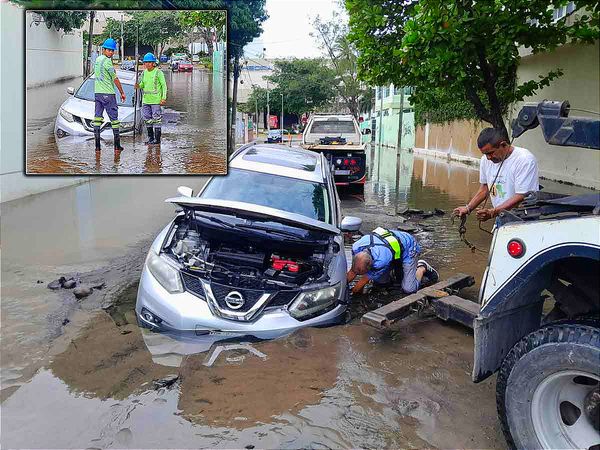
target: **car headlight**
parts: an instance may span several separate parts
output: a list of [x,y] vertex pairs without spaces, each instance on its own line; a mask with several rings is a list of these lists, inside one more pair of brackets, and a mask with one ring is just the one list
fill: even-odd
[[170,293],[180,293],[184,291],[180,276],[179,275],[179,271],[174,267],[164,258],[157,254],[152,250],[150,250],[146,260],[146,265],[150,272],[163,287]]
[[74,120],[74,119],[73,115],[62,108],[60,108],[59,113],[61,116],[62,117],[69,122],[73,122]]
[[334,304],[338,301],[341,288],[341,284],[337,284],[337,285],[313,291],[304,292],[300,294],[288,309],[291,316],[298,320],[302,320],[313,315],[317,312],[326,308]]

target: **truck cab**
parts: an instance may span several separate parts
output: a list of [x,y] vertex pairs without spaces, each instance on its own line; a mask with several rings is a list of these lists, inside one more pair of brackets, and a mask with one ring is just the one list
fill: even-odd
[[336,185],[358,185],[363,187],[366,179],[366,162],[365,145],[362,141],[362,135],[357,121],[352,115],[336,114],[313,114],[308,121],[302,139],[302,147],[309,150],[323,153],[329,162],[332,168]]

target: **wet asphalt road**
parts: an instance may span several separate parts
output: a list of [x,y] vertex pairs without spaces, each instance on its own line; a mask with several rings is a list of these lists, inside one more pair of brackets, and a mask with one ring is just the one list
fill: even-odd
[[66,91],[67,86],[78,87],[82,79],[76,79],[27,90],[27,149],[26,164],[27,174],[226,174],[226,81],[219,75],[209,71],[196,69],[192,72],[176,73],[164,69],[169,94],[164,110],[162,146],[148,146],[143,143],[147,139],[144,128],[143,135],[123,135],[121,141],[125,150],[116,155],[113,149],[112,133],[103,133],[102,154],[96,155],[93,136],[69,136],[59,139],[54,133],[54,121],[60,105],[69,97]]
[[[227,343],[199,338],[187,342],[138,329],[133,312],[138,278],[150,241],[172,216],[173,208],[161,202],[184,183],[198,190],[204,179],[142,179],[114,178],[50,192],[3,205],[2,238],[3,253],[2,352],[2,447],[21,448],[191,448],[206,447],[225,448],[250,446],[274,448],[405,447],[460,447],[501,448],[505,445],[496,419],[493,378],[475,386],[470,380],[473,341],[471,330],[429,317],[413,317],[386,334],[360,325],[361,305],[354,306],[350,323],[325,329],[307,329],[276,341],[251,343],[265,359],[238,348],[221,352],[209,368],[205,364]],[[447,210],[466,201],[478,187],[477,170],[407,155],[402,156],[399,187],[396,191],[395,150],[384,150],[382,161],[373,160],[365,193],[342,192],[344,213],[363,217],[365,231],[379,225],[394,226],[396,205],[427,209],[439,208]],[[460,270],[482,278],[486,254],[473,254],[460,242],[447,214],[422,221],[428,231],[417,233],[427,259],[438,267],[443,277]],[[68,291],[48,291],[45,283],[63,274],[76,274],[85,281],[105,279],[107,287],[78,303]],[[486,249],[490,238],[469,222],[469,237],[474,244]],[[153,381],[170,376],[180,377],[171,387],[157,387]],[[476,298],[477,285],[465,293]]]

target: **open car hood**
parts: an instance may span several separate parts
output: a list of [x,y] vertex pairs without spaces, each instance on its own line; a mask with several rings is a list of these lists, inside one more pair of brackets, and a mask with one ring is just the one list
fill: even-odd
[[180,196],[166,199],[165,202],[178,204],[184,208],[189,209],[227,214],[234,214],[251,219],[268,220],[288,224],[306,229],[324,231],[334,234],[339,234],[340,230],[336,226],[307,217],[299,214],[259,205],[242,202],[214,199],[204,199],[197,197],[192,197]]

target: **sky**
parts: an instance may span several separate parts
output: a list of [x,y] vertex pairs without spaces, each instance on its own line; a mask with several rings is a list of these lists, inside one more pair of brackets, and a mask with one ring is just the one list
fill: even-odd
[[263,24],[263,34],[245,48],[245,54],[250,58],[260,56],[265,47],[265,58],[284,58],[293,57],[300,58],[317,57],[323,55],[314,38],[308,34],[313,30],[311,23],[318,14],[323,18],[329,18],[337,7],[337,0],[266,0],[266,9],[269,17]]

